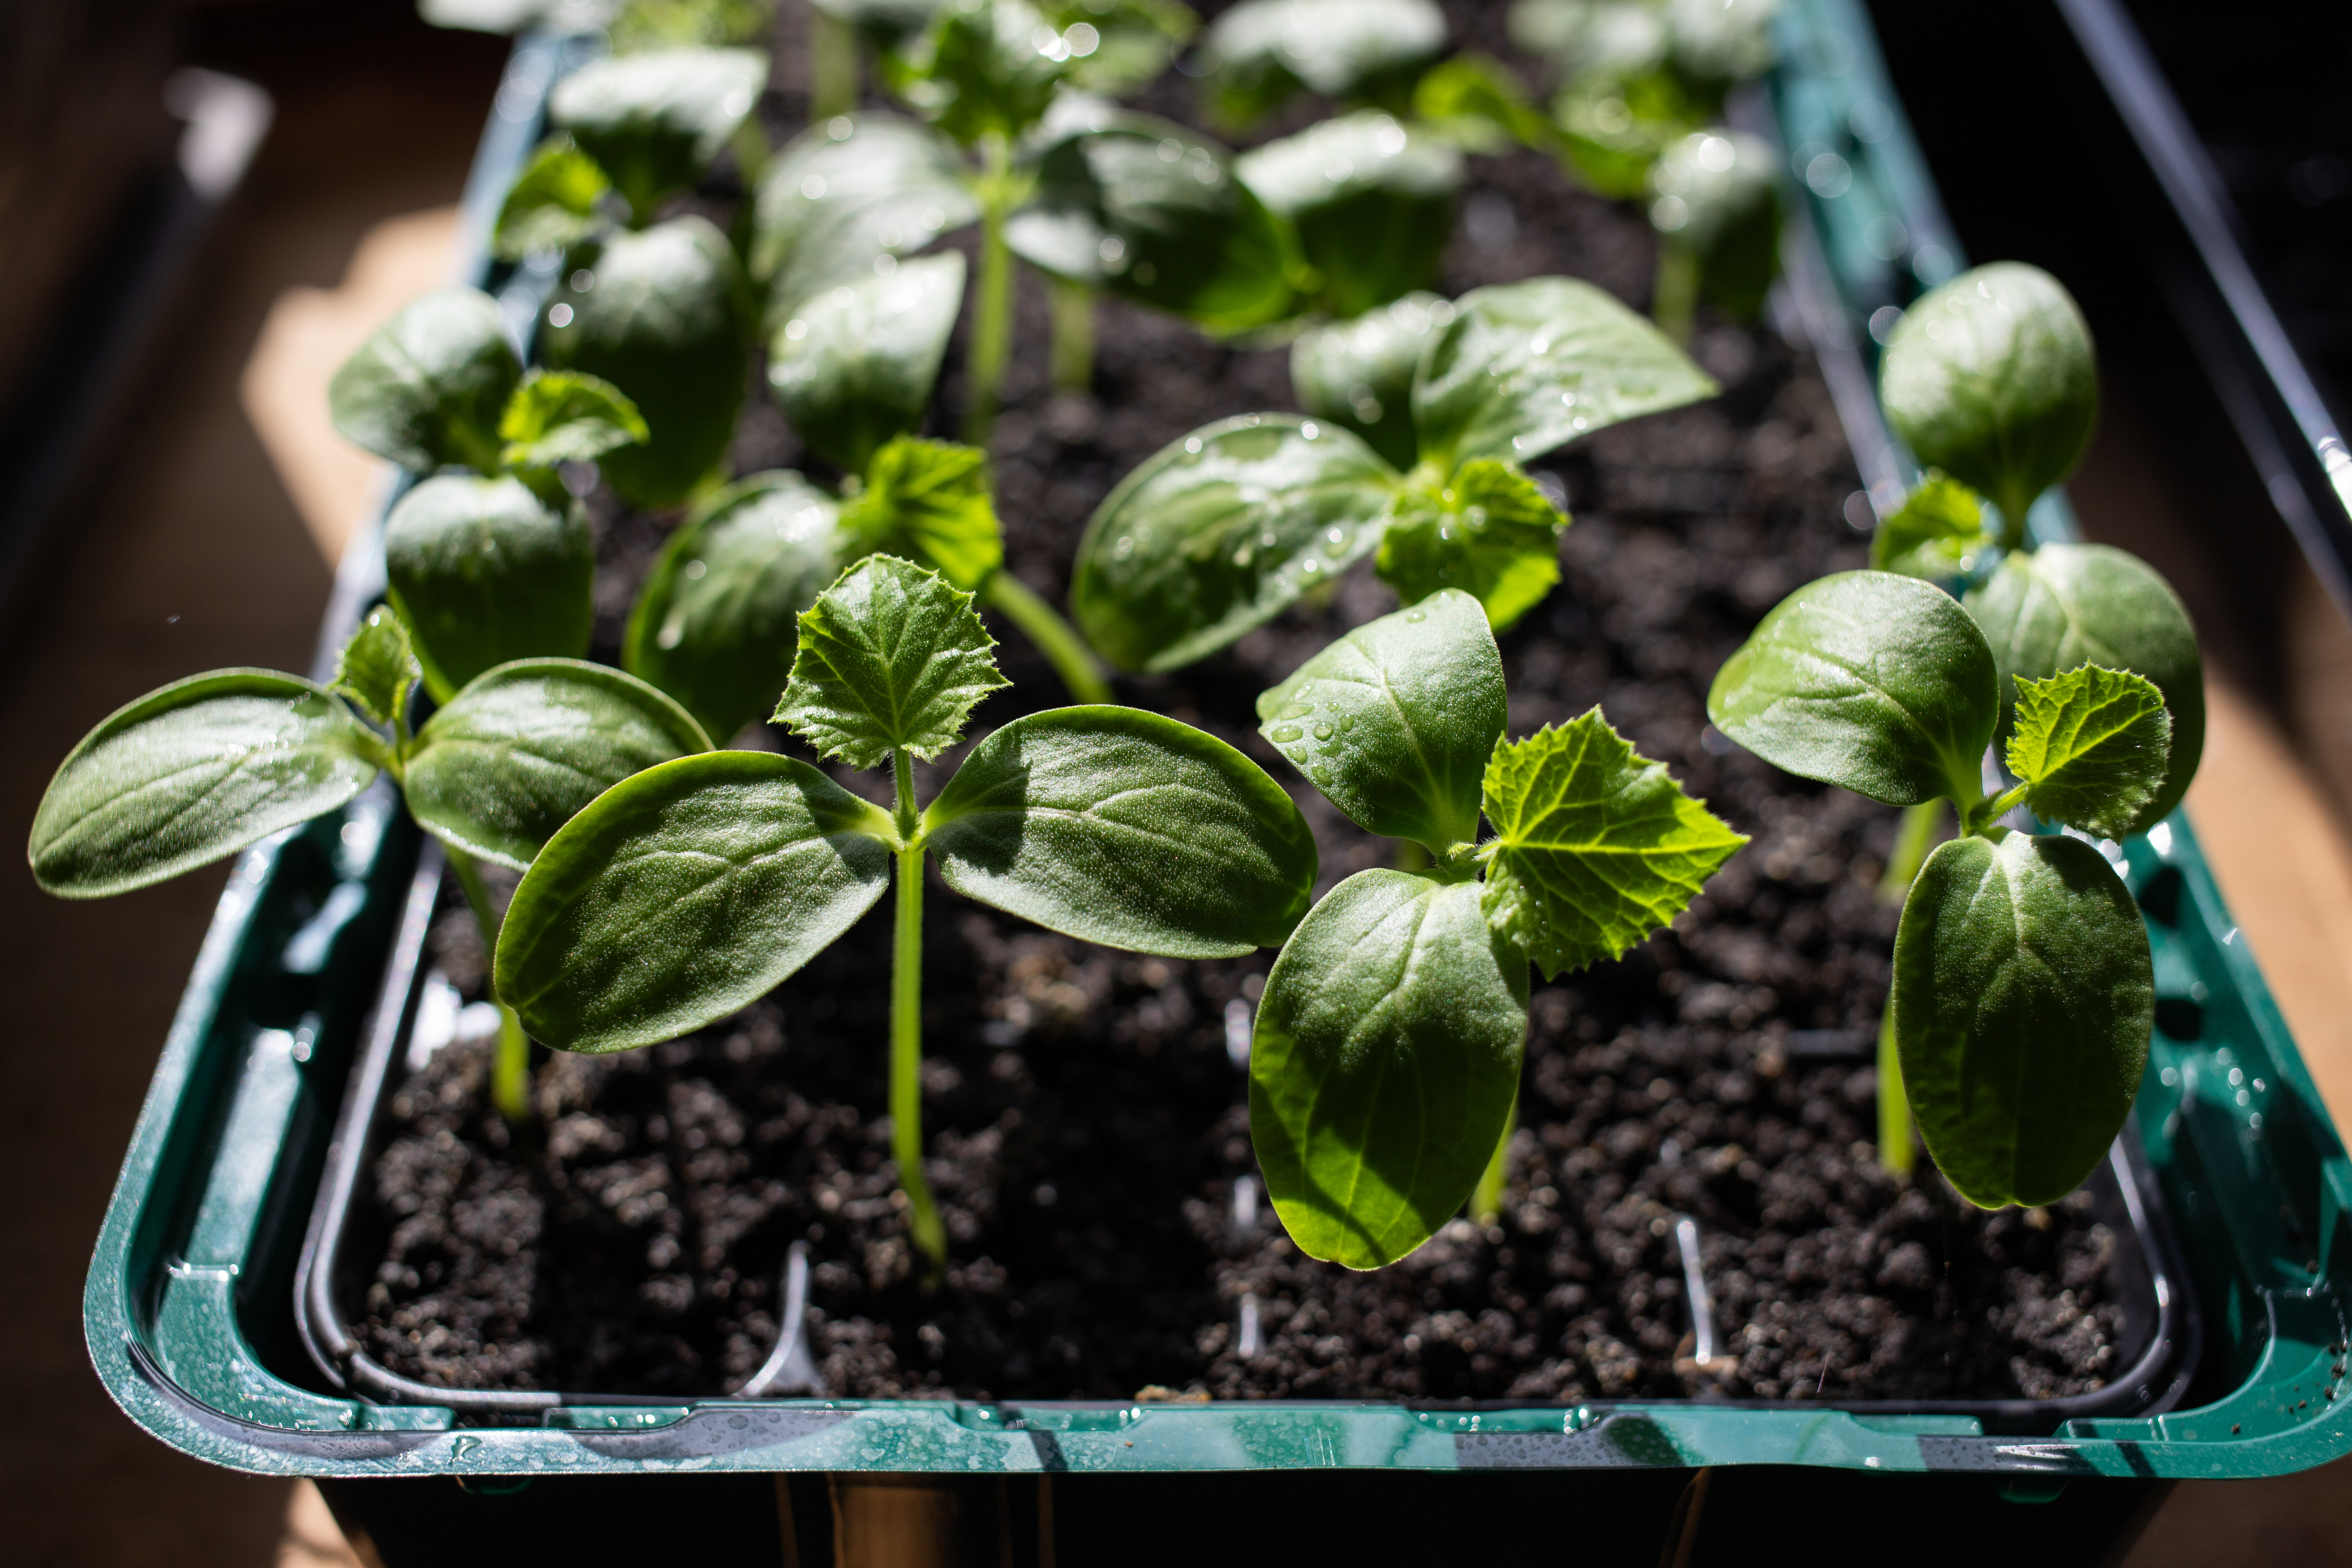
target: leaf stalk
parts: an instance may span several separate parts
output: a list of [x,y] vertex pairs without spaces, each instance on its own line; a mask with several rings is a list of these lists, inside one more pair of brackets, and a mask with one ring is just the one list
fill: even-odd
[[[495,995],[495,981],[489,983],[500,1019],[500,1030],[492,1068],[491,1097],[497,1110],[510,1123],[524,1121],[529,1112],[530,1042],[517,1014]],[[486,956],[495,958],[503,920],[483,880],[478,861],[465,851],[448,844],[446,847],[446,857],[471,909],[483,941]]]
[[981,253],[977,299],[967,367],[968,384],[964,436],[968,444],[986,447],[1009,356],[1013,288],[1012,259],[1005,231],[1014,193],[1009,140],[1001,132],[992,132],[982,141],[984,174],[976,185],[982,206]]

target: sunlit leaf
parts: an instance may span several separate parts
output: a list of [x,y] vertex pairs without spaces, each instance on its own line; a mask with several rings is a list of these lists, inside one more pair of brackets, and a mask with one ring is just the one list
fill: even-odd
[[614,57],[584,65],[558,82],[548,98],[549,122],[568,132],[628,203],[635,224],[646,224],[663,196],[693,184],[724,148],[738,125],[749,115],[766,83],[769,67],[766,53],[752,49],[691,47]]
[[1328,98],[1376,102],[1401,110],[1409,100],[1413,81],[1424,65],[1443,52],[1446,40],[1445,16],[1430,0],[1245,0],[1221,14],[1208,29],[1204,50],[1210,68],[1208,86],[1213,112],[1229,123],[1244,124],[1284,102],[1302,87]]
[[845,555],[877,552],[903,557],[935,570],[958,588],[976,591],[998,570],[1003,559],[1002,539],[990,487],[985,453],[979,447],[900,437],[877,453],[863,488],[840,509]]
[[1381,540],[1376,571],[1408,605],[1446,587],[1462,589],[1480,601],[1496,632],[1506,631],[1545,596],[1559,578],[1558,542],[1569,521],[1527,474],[1514,464],[1478,458],[1463,464],[1442,484],[1417,484],[1400,494]]
[[650,432],[635,405],[614,386],[598,377],[577,372],[533,372],[519,387],[500,417],[501,463],[511,469],[544,469],[566,461],[594,461],[620,447],[644,442]]
[[1461,184],[1461,155],[1455,148],[1405,125],[1385,111],[1367,110],[1318,123],[1293,136],[1255,149],[1235,161],[1236,174],[1269,210],[1294,225],[1306,261],[1322,279],[1316,294],[1321,307],[1338,317],[1356,316],[1427,283],[1452,233],[1452,208]]
[[1871,544],[1871,567],[1931,581],[1939,581],[1963,575],[1973,569],[1979,553],[1998,541],[1985,530],[1983,513],[1976,493],[1951,478],[1931,470],[1896,511],[1879,521]]
[[907,257],[979,217],[977,200],[962,177],[956,149],[935,131],[884,112],[839,117],[802,134],[771,159],[759,185],[751,268],[769,289],[771,321],[781,326],[796,305],[822,289],[877,274],[877,260]]
[[505,320],[490,297],[472,289],[446,289],[424,295],[402,309],[342,364],[330,383],[329,404],[335,426],[348,440],[414,471],[428,472],[446,465],[465,465],[488,474],[499,468],[498,424],[503,408],[523,373]]
[[512,659],[535,656],[578,657],[586,653],[593,618],[593,542],[585,520],[572,510],[551,510],[518,479],[446,475],[425,481],[405,494],[385,522],[383,542],[390,597],[409,627],[430,693],[442,702],[479,673]]
[[891,439],[919,428],[931,401],[945,350],[963,299],[966,264],[961,253],[950,252],[900,263],[886,276],[869,276],[818,291],[801,301],[773,336],[767,374],[779,403],[809,448],[850,474],[863,474],[875,451]]
[[1412,407],[1412,386],[1423,356],[1437,330],[1452,319],[1453,305],[1433,293],[1414,292],[1354,318],[1309,328],[1293,342],[1290,363],[1292,386],[1302,410],[1320,420],[1332,420],[1360,434],[1379,455],[1400,470],[1411,468],[1418,455]]
[[2122,839],[2163,784],[2168,756],[2170,723],[2158,689],[2141,676],[2087,665],[2045,680],[2019,680],[2013,729],[2004,757],[2011,773],[2032,788],[2027,802],[2038,816],[2113,839]]
[[502,259],[518,261],[536,253],[564,251],[596,231],[604,223],[597,205],[611,184],[602,169],[566,135],[551,139],[539,150],[509,191],[497,219],[493,239],[493,251]]
[[992,651],[994,644],[971,605],[971,596],[931,572],[896,557],[875,554],[852,566],[801,616],[799,650],[776,717],[824,754],[861,769],[877,766],[898,750],[929,760],[959,741],[971,708],[991,692],[1010,684],[998,673]]
[[410,693],[422,676],[406,628],[390,607],[379,606],[371,610],[341,650],[331,689],[351,701],[367,719],[388,728],[405,715]]

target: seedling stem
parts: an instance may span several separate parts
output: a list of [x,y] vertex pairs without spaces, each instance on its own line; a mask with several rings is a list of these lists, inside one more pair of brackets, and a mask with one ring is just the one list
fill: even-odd
[[991,606],[1003,612],[1047,658],[1075,700],[1082,704],[1107,704],[1115,700],[1100,664],[1073,627],[1048,603],[1007,569],[1001,568],[990,577],[982,593]]
[[1481,1226],[1492,1225],[1499,1218],[1507,1173],[1508,1149],[1517,1127],[1517,1100],[1515,1093],[1510,1112],[1506,1116],[1501,1132],[1489,1161],[1474,1191],[1469,1207],[1471,1217]]
[[909,754],[901,748],[893,752],[897,801],[895,819],[903,846],[896,852],[897,894],[891,1014],[892,1041],[890,1092],[893,1151],[910,1208],[909,1235],[935,1274],[945,1265],[945,1231],[922,1168],[921,1045],[921,955],[924,845],[919,834]]
[[1083,394],[1091,387],[1095,352],[1095,292],[1085,285],[1060,279],[1048,279],[1053,331],[1051,359],[1052,384],[1057,390]]
[[1005,237],[1006,222],[1016,198],[1008,137],[992,132],[981,140],[984,174],[977,187],[982,211],[979,288],[969,357],[965,439],[971,445],[986,447],[1008,359],[1013,291],[1012,257]]
[[[500,1028],[492,1073],[491,1098],[498,1111],[510,1122],[520,1122],[528,1116],[530,1042],[518,1016],[496,997],[493,984],[493,1000],[499,1010]],[[467,853],[450,844],[445,851],[474,915],[487,955],[496,953],[502,919],[481,876],[478,863]]]

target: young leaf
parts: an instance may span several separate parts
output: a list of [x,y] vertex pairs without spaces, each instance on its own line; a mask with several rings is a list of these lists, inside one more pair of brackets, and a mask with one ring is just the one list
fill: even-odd
[[1318,654],[1257,701],[1261,732],[1349,817],[1371,834],[1418,841],[1438,855],[1477,837],[1484,773],[1507,722],[1507,698],[1499,650],[1476,600],[1457,590],[1443,588],[1419,604],[1355,629]]
[[1496,1144],[1518,1088],[1528,1023],[1527,956],[1482,916],[1478,885],[1378,868],[1350,877],[1314,907],[1276,961],[1257,1012],[1250,1061],[1250,1128],[1269,1197],[1291,1238],[1309,1256],[1360,1270],[1379,1268],[1410,1254],[1461,1209]]
[[1093,647],[1122,668],[1160,671],[1180,668],[1225,645],[1277,614],[1309,586],[1333,577],[1378,544],[1378,524],[1399,481],[1394,472],[1349,432],[1281,415],[1250,415],[1213,424],[1161,450],[1122,480],[1091,519],[1074,565],[1070,602],[1080,628]]
[[524,659],[499,666],[471,682],[425,723],[405,764],[404,787],[410,811],[420,825],[472,855],[522,871],[561,826],[610,786],[650,766],[711,748],[707,736],[683,709],[641,680],[606,667],[572,659]]
[[1661,764],[1642,757],[1607,724],[1597,707],[1565,726],[1547,727],[1523,741],[1498,744],[1486,773],[1483,807],[1498,836],[1483,852],[1489,859],[1483,900],[1487,921],[1521,947],[1549,978],[1622,954],[1679,915],[1724,861],[1748,840],[1687,796]]
[[541,338],[542,357],[554,368],[584,372],[607,380],[634,401],[651,434],[645,443],[610,451],[600,464],[604,477],[623,497],[643,507],[679,500],[719,463],[731,440],[747,376],[751,310],[744,280],[724,236],[700,216],[688,216],[614,238],[555,292]]
[[523,373],[503,315],[490,297],[472,289],[447,289],[423,295],[398,312],[341,366],[329,384],[330,411],[336,427],[348,440],[414,471],[429,472],[446,465],[464,465],[488,474],[499,468],[498,420]]
[[764,52],[747,49],[686,48],[630,55],[592,62],[564,78],[549,95],[550,123],[567,132],[629,203],[635,224],[647,224],[662,197],[694,184],[722,150],[767,83],[769,61]]
[[1134,951],[1192,958],[1239,956],[1287,937],[1309,902],[1318,858],[1311,833],[1290,797],[1249,760],[1219,740],[1171,720],[1124,707],[1065,708],[1018,719],[982,740],[924,815],[925,832],[948,885],[969,897],[1082,940]]
[[536,1038],[560,1049],[602,1054],[673,1039],[743,1007],[774,987],[851,927],[882,895],[891,865],[889,816],[804,763],[764,752],[721,751],[682,758],[632,775],[599,795],[550,839],[514,893],[496,954],[495,989]]
[[1054,276],[1184,317],[1218,334],[1244,331],[1286,317],[1295,307],[1293,247],[1284,229],[1233,173],[1233,153],[1184,127],[1089,100],[1065,99],[1048,116],[1034,153],[1035,193],[1006,225],[1007,242],[1020,257]]
[[1351,320],[1308,329],[1293,342],[1290,365],[1293,390],[1306,414],[1355,429],[1381,457],[1402,471],[1412,468],[1418,455],[1411,403],[1413,375],[1435,331],[1452,319],[1453,304],[1432,293],[1415,292]]
[[426,480],[408,491],[386,521],[383,540],[390,598],[410,631],[429,692],[440,702],[492,666],[530,656],[580,657],[587,650],[593,618],[593,542],[586,522],[575,510],[552,510],[518,479],[447,475]]
[[805,132],[772,157],[759,184],[751,262],[752,273],[768,286],[772,321],[782,321],[803,300],[834,284],[876,276],[877,258],[907,257],[979,217],[977,200],[963,180],[955,149],[936,132],[886,113],[844,116]]
[[1296,135],[1251,151],[1236,160],[1236,174],[1266,207],[1295,226],[1306,260],[1323,279],[1318,300],[1334,316],[1355,316],[1426,284],[1452,232],[1451,210],[1461,185],[1461,155],[1455,149],[1402,125],[1388,112],[1367,110],[1318,123]]
[[1074,53],[1068,81],[1081,91],[1115,94],[1139,88],[1160,76],[1199,26],[1197,15],[1177,0],[1065,0],[1043,6],[1050,25],[1058,30]]
[[875,767],[901,749],[927,761],[959,741],[971,708],[991,692],[1010,684],[996,670],[991,638],[971,605],[971,597],[933,573],[895,557],[874,554],[850,568],[799,617],[800,641],[788,685],[774,715],[825,756],[842,759],[858,770]]
[[1001,534],[991,495],[985,453],[978,447],[901,437],[876,454],[864,488],[842,507],[841,521],[846,539],[844,553],[885,553],[908,559],[935,570],[958,588],[975,592],[998,570],[1003,559]]
[[1069,69],[1070,48],[1039,44],[1056,33],[1029,0],[960,0],[941,8],[925,34],[884,66],[898,68],[892,88],[954,140],[970,147],[989,134],[1017,137],[1041,118]]
[[1768,144],[1745,132],[1715,127],[1669,143],[1650,174],[1650,216],[1664,242],[1697,258],[1700,291],[1731,315],[1748,321],[1757,318],[1779,270],[1780,158]]
[[1473,153],[1496,153],[1515,142],[1543,150],[1556,145],[1559,132],[1547,117],[1530,101],[1523,86],[1507,66],[1486,56],[1465,53],[1439,62],[1419,79],[1412,95],[1412,117]]
[[2070,294],[2048,273],[2022,263],[2000,263],[1966,271],[1915,301],[1890,335],[1881,366],[1881,395],[1889,423],[1923,464],[1941,468],[1993,500],[2011,531],[2021,531],[2031,501],[2071,470],[2087,447],[2098,405],[2096,363],[2089,330]]
[[931,400],[942,357],[962,300],[967,267],[961,255],[952,251],[904,262],[887,276],[872,276],[820,291],[803,301],[773,338],[767,372],[777,400],[810,449],[847,472],[860,475],[882,444],[918,428]]
[[1245,125],[1285,101],[1301,87],[1328,98],[1390,102],[1401,109],[1421,68],[1443,52],[1447,38],[1444,16],[1430,0],[1246,0],[1222,14],[1210,27],[1206,42],[1213,113],[1227,123]]
[[1994,661],[1982,633],[1958,603],[1931,584],[1886,573],[1848,572],[1816,580],[1782,600],[1717,673],[1708,698],[1708,716],[1724,734],[1775,766],[1900,806],[1945,796],[1968,804],[1980,795],[1981,761],[2000,710]]
[[2038,816],[2112,839],[2122,839],[2165,780],[2171,725],[2157,687],[2140,676],[2087,665],[2043,681],[2019,679],[2015,726],[2004,753],[2011,772],[2032,787],[2027,802]]
[[835,547],[839,503],[795,472],[773,471],[753,475],[723,490],[698,508],[670,538],[633,608],[623,647],[622,666],[681,701],[709,733],[726,740],[771,713],[789,678],[797,644],[797,617],[841,572]]
[[602,226],[597,204],[611,185],[603,170],[567,136],[558,136],[541,147],[509,190],[498,216],[493,239],[493,252],[503,260],[519,261],[533,254],[566,251]]
[[391,608],[380,606],[371,610],[340,654],[331,689],[349,700],[370,721],[387,728],[405,715],[409,694],[422,674],[405,626]]
[[1711,397],[1720,388],[1654,325],[1593,285],[1562,277],[1475,289],[1456,300],[1454,315],[1426,352],[1412,400],[1423,457],[1444,468],[1476,457],[1522,462],[1610,424]]
[[1870,566],[1934,582],[1962,575],[1973,570],[1977,555],[1998,541],[1984,531],[1982,511],[1974,490],[1932,469],[1895,512],[1881,521],[1872,538]]
[[230,855],[278,831],[341,807],[374,780],[387,756],[383,743],[323,688],[296,677],[259,669],[226,669],[173,682],[119,710],[93,730],[63,761],[36,811],[27,852],[35,879],[47,892],[70,899],[100,898],[150,886]]
[[2049,1204],[2064,1196],[2095,1170],[2122,1126],[2139,1088],[2155,1012],[2151,962],[2145,926],[2125,885],[2096,850],[2078,839],[1994,830],[1992,837],[1962,836],[1931,854],[1906,898],[1895,946],[1893,1012],[1904,1085],[1929,1152],[1956,1189],[1979,1206]]
[[1543,599],[1559,578],[1558,543],[1569,521],[1526,473],[1513,464],[1475,458],[1461,465],[1443,485],[1416,485],[1399,496],[1382,537],[1376,566],[1378,575],[1411,605],[1446,586],[1465,590],[1480,602],[1496,634],[1506,630]]
[[551,468],[564,461],[594,461],[618,447],[647,440],[647,426],[634,404],[608,382],[584,373],[533,372],[518,388],[502,414],[499,432],[504,443],[500,462],[509,469],[532,470]]
[[2143,831],[2170,813],[2183,797],[2200,761],[2206,721],[2200,656],[2194,628],[2178,595],[2155,570],[2126,552],[2106,545],[2049,544],[2029,553],[2012,552],[1986,583],[1968,595],[1967,606],[1986,637],[2000,675],[2004,735],[2013,723],[2014,679],[2041,679],[2088,664],[2137,673],[2158,687],[2170,719],[2169,753],[2163,784],[2135,819],[2130,831]]

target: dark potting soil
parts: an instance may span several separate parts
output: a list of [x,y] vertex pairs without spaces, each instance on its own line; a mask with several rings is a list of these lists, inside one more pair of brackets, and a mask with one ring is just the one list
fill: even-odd
[[[2115,1237],[2078,1195],[2046,1211],[1976,1212],[1928,1172],[1904,1184],[1875,1163],[1874,1042],[1895,917],[1875,892],[1895,814],[1846,793],[1788,777],[1727,744],[1704,721],[1711,675],[1765,611],[1799,584],[1864,560],[1841,508],[1858,484],[1820,377],[1779,336],[1703,316],[1695,353],[1727,386],[1717,401],[1603,432],[1538,464],[1575,514],[1555,595],[1502,640],[1514,735],[1601,705],[1611,722],[1753,840],[1675,924],[1622,959],[1538,988],[1505,1214],[1486,1230],[1460,1219],[1408,1260],[1366,1275],[1303,1258],[1257,1190],[1239,1056],[1271,952],[1219,963],[1147,959],[1067,940],[937,891],[925,904],[926,1164],[951,1238],[946,1280],[926,1289],[906,1239],[884,1108],[889,904],[760,1004],[688,1039],[607,1058],[541,1055],[531,1121],[511,1131],[487,1106],[485,1046],[448,1047],[390,1094],[340,1289],[364,1351],[392,1370],[442,1386],[697,1395],[730,1390],[771,1352],[787,1246],[812,1246],[812,1345],[829,1392],[845,1397],[1129,1398],[1150,1386],[1227,1398],[1758,1397],[1831,1400],[2058,1396],[2097,1388],[2117,1367],[2121,1315],[2106,1284]],[[1108,489],[1160,446],[1216,416],[1292,406],[1285,351],[1223,347],[1167,319],[1105,303],[1091,398],[1049,392],[1043,292],[1024,279],[1013,373],[992,448],[1011,567],[1058,600],[1080,531]],[[1583,277],[1644,305],[1654,257],[1640,215],[1578,193],[1543,159],[1475,159],[1444,291],[1554,272]],[[1339,633],[1394,605],[1360,569],[1332,593],[1177,676],[1123,683],[1124,698],[1208,729],[1255,756],[1299,799],[1322,847],[1321,891],[1393,852],[1339,816],[1255,735],[1254,699]],[[600,491],[599,657],[613,657],[631,595],[675,517],[625,513]],[[1727,1369],[1696,1369],[1672,1215],[1694,1215]],[[1006,627],[999,655],[1016,684],[978,710],[982,728],[1066,700],[1045,662]],[[433,960],[468,994],[480,994],[481,949],[454,892],[433,932]],[[799,461],[789,428],[755,396],[734,454],[739,471]],[[936,425],[948,433],[962,391],[953,353]],[[886,783],[836,773],[878,799]]]

